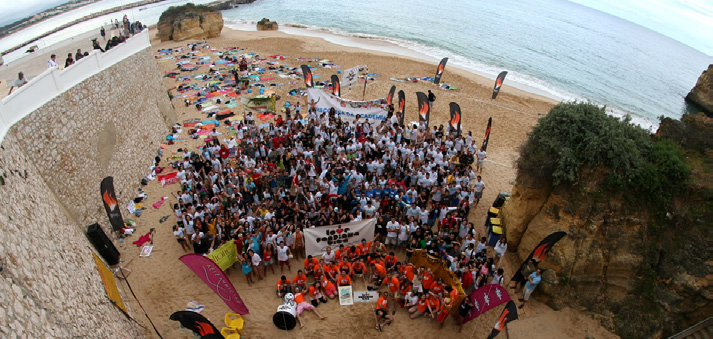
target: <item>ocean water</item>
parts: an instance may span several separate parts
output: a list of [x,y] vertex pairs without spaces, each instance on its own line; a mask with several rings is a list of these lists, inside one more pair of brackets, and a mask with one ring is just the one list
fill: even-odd
[[[659,116],[679,118],[685,111],[684,98],[704,69],[713,61],[712,57],[665,36],[617,17],[564,0],[472,1],[443,0],[375,1],[344,0],[338,1],[259,0],[255,3],[222,12],[226,20],[251,24],[265,17],[283,24],[296,24],[337,34],[385,40],[432,57],[435,65],[441,57],[450,57],[443,82],[447,82],[447,68],[455,66],[494,78],[502,70],[509,71],[505,83],[523,85],[547,96],[560,100],[588,100],[607,107],[612,114],[630,114],[634,120],[649,128],[656,127]],[[414,74],[414,76],[432,76],[432,74]]]
[[[228,27],[255,29],[254,23],[264,17],[280,22],[282,29],[294,34],[304,34],[335,38],[341,43],[376,49],[389,45],[400,47],[392,51],[413,56],[412,52],[436,64],[443,57],[450,57],[442,82],[448,82],[448,67],[458,67],[493,79],[501,70],[508,70],[505,84],[560,100],[588,100],[607,107],[610,113],[617,115],[630,115],[636,123],[655,130],[659,116],[678,118],[685,112],[684,97],[694,85],[699,75],[713,61],[712,57],[658,33],[619,18],[565,0],[471,1],[441,0],[326,1],[322,0],[259,0],[254,3],[222,12]],[[168,0],[162,2],[95,18],[53,34],[36,42],[40,48],[49,48],[63,40],[91,30],[98,30],[101,25],[127,14],[130,18],[150,25],[156,23],[161,13],[170,6],[191,2],[201,4],[212,0]],[[50,19],[0,40],[0,52],[39,35],[67,22],[98,11],[133,2],[129,0],[104,0]],[[6,63],[22,57],[24,50],[3,56]],[[308,30],[291,28],[285,24],[305,25]],[[339,39],[339,37],[358,37],[367,39]],[[434,74],[414,74],[414,76],[430,76]]]

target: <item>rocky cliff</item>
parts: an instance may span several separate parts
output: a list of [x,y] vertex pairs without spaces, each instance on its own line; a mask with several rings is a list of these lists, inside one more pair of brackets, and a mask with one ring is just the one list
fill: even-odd
[[182,6],[172,6],[162,14],[157,25],[158,32],[157,36],[163,41],[173,40],[174,41],[181,41],[191,39],[198,39],[219,37],[224,24],[221,12],[205,6],[196,6],[190,3]]
[[[503,208],[503,219],[510,249],[515,251],[523,261],[542,239],[555,231],[565,231],[568,235],[555,245],[540,266],[543,270],[543,280],[534,296],[554,308],[575,307],[592,311],[606,327],[624,337],[658,337],[671,335],[709,316],[713,311],[713,262],[711,253],[713,214],[713,168],[710,145],[705,145],[702,152],[684,150],[692,175],[683,182],[672,180],[665,184],[687,186],[685,190],[660,205],[660,200],[634,194],[639,188],[614,189],[613,170],[608,166],[580,166],[576,181],[554,184],[552,178],[521,168],[510,199]],[[684,135],[713,133],[710,119],[698,116],[682,121],[669,120],[662,123],[662,129]],[[668,139],[671,135],[658,135],[656,140]],[[633,148],[619,151],[635,153]],[[647,178],[648,182],[658,180],[652,176]],[[654,149],[664,147],[655,143]],[[660,141],[665,145],[670,145],[669,141]]]
[[713,116],[713,63],[701,75],[693,89],[688,94],[685,98],[687,102],[691,103],[699,108],[709,116]]

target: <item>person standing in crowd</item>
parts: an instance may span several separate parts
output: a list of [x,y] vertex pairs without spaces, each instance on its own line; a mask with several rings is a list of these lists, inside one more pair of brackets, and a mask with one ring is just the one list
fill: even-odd
[[75,62],[73,58],[72,53],[68,53],[68,55],[65,62],[65,66],[64,67],[66,68],[70,66]]
[[56,55],[54,54],[52,54],[49,61],[47,63],[48,68],[57,68],[58,66],[58,64],[56,60]]
[[436,98],[435,94],[430,90],[428,90],[428,94],[427,96],[429,103],[429,108],[432,109],[433,107],[433,103],[435,102]]
[[487,153],[483,147],[482,147],[477,151],[476,156],[477,156],[476,171],[482,173],[482,171],[484,167],[484,162],[487,157]]

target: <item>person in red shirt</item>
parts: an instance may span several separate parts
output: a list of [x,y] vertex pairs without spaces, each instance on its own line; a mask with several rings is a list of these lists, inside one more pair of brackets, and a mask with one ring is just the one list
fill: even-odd
[[340,274],[336,277],[336,281],[338,286],[350,286],[352,282],[350,276],[348,275],[346,270],[341,270]]
[[450,314],[454,304],[454,300],[449,297],[445,297],[443,300],[437,313],[437,320],[439,323],[439,329],[442,329],[448,316]]
[[219,152],[219,155],[222,160],[223,158],[223,161],[229,157],[230,152],[226,147],[225,145],[221,145]]
[[277,293],[278,297],[282,298],[287,293],[291,293],[292,291],[292,287],[289,279],[288,279],[283,275],[280,280],[277,281]]
[[302,270],[298,270],[297,274],[293,279],[293,283],[296,287],[305,288],[307,283],[307,277],[303,272]]
[[376,310],[377,321],[375,328],[380,331],[382,330],[384,325],[388,325],[395,319],[390,315],[388,311],[389,307],[388,294],[387,292],[383,292],[377,301]]
[[273,274],[275,273],[274,269],[274,265],[273,254],[275,251],[274,246],[270,243],[265,247],[265,251],[263,253],[263,261],[264,265],[266,268],[270,268]]
[[304,273],[307,275],[312,275],[314,270],[315,266],[318,266],[318,261],[317,259],[312,257],[312,255],[308,255],[304,262]]
[[296,309],[297,318],[300,324],[300,328],[304,328],[304,324],[302,321],[301,316],[304,311],[312,311],[321,319],[319,320],[323,320],[327,317],[322,316],[316,308],[305,300],[305,293],[303,290],[299,289],[295,295],[295,303],[297,304]]

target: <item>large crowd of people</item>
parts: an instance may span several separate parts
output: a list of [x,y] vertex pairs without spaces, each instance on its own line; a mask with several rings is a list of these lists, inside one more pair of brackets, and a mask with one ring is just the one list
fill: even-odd
[[[404,308],[412,320],[424,316],[438,321],[442,325],[450,313],[465,317],[473,306],[467,300],[454,309],[458,291],[435,277],[429,268],[414,266],[410,259],[416,249],[445,261],[460,280],[466,294],[489,283],[504,284],[503,270],[496,265],[508,247],[506,239],[501,239],[489,256],[483,229],[469,220],[469,211],[479,203],[486,186],[481,176],[487,155],[470,133],[458,135],[444,126],[401,125],[391,106],[386,120],[342,119],[333,111],[321,112],[305,96],[303,104],[287,102],[274,123],[258,125],[251,114],[224,123],[225,134],[213,129],[197,152],[183,147],[169,165],[176,168],[180,189],[174,193],[179,202],[173,205],[177,225],[173,233],[184,250],[204,255],[230,241],[236,242],[239,265],[249,286],[266,279],[267,271],[280,276],[276,285],[276,296],[292,293],[305,304],[298,309],[298,318],[303,326],[300,314],[336,297],[338,285],[351,285],[354,279],[363,279],[371,290],[384,291],[376,304],[377,330],[391,323],[397,309]],[[305,256],[304,229],[362,220],[376,218],[375,234],[367,236],[358,243],[329,248],[319,257]],[[195,127],[175,125],[172,138],[179,140],[185,128],[188,134],[197,138]],[[211,76],[225,77],[211,69]],[[237,85],[235,91],[246,90]]]

